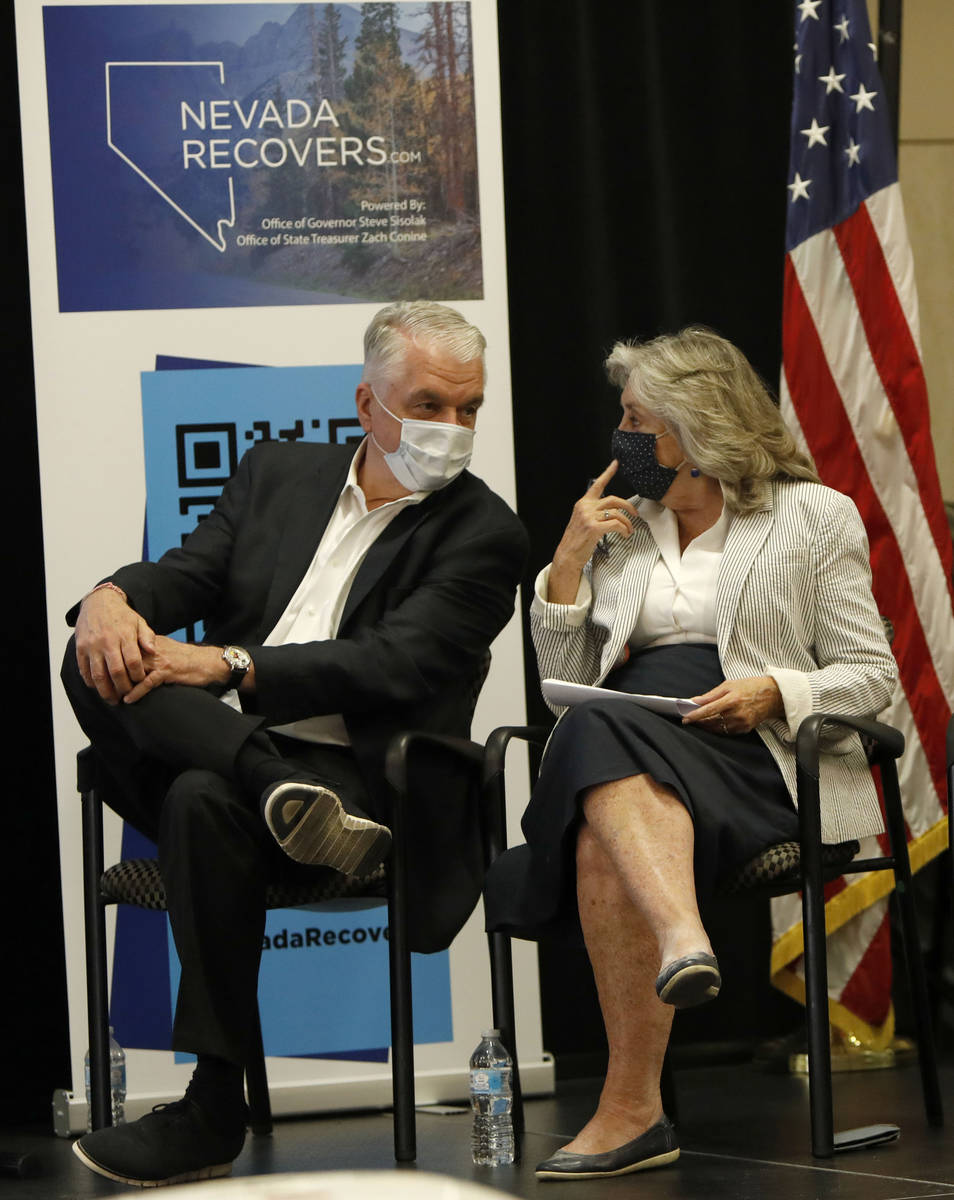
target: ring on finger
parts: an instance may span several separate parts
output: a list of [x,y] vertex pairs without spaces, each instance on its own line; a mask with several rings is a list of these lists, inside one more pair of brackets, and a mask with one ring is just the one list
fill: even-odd
[[607,509],[604,509],[601,514],[601,521],[608,521],[611,517],[611,511]]
[[723,712],[718,714],[721,724],[721,728],[723,733],[728,733],[728,730]]

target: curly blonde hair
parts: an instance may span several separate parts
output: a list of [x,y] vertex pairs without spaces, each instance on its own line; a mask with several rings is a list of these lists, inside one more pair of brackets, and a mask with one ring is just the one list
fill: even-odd
[[621,341],[615,344],[604,365],[611,383],[622,389],[628,385],[635,399],[648,411],[659,418],[676,437],[690,461],[722,484],[726,506],[733,512],[753,511],[763,505],[770,479],[791,478],[821,482],[811,458],[798,447],[766,385],[739,349],[709,328],[692,325],[675,334],[660,336],[647,342]]

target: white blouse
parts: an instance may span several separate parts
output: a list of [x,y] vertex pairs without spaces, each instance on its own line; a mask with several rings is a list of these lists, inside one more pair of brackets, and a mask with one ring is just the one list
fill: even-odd
[[[731,516],[725,508],[714,525],[692,540],[680,554],[677,519],[672,511],[653,501],[643,499],[639,510],[659,549],[659,557],[653,569],[645,598],[628,641],[634,649],[686,642],[717,642],[716,602],[719,573]],[[583,625],[593,598],[589,580],[584,576],[572,605],[562,606],[569,627]],[[546,612],[550,564],[537,576],[532,609],[538,616]]]
[[659,549],[659,557],[653,569],[644,602],[628,642],[634,649],[689,642],[716,643],[716,603],[718,579],[730,518],[725,507],[716,523],[695,538],[680,553],[677,517],[672,511],[652,501],[644,501],[640,507],[640,515],[645,521]]

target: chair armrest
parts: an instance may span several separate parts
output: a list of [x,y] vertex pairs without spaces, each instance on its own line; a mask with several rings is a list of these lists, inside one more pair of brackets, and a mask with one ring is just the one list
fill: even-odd
[[874,719],[836,714],[814,713],[804,719],[799,727],[796,739],[796,754],[798,770],[807,772],[816,781],[819,775],[819,745],[823,726],[828,723],[844,726],[855,730],[875,744],[878,760],[898,758],[904,752],[905,741],[903,733],[895,728]]
[[390,826],[393,838],[392,863],[396,863],[395,850],[400,855],[404,849],[398,849],[398,843],[403,842],[406,806],[409,791],[408,768],[410,755],[413,748],[430,746],[452,754],[473,769],[475,781],[479,780],[485,750],[480,744],[461,737],[411,730],[395,735],[388,745],[385,760],[385,777],[392,791],[392,806]]
[[97,768],[97,760],[92,745],[87,745],[78,752],[76,757],[77,779],[77,790],[82,796],[94,790]]
[[544,726],[501,726],[492,731],[486,742],[481,791],[481,817],[484,830],[486,863],[488,867],[507,848],[506,817],[505,764],[507,750],[513,738],[544,747],[550,731]]
[[503,775],[507,750],[512,739],[516,738],[523,741],[543,747],[549,737],[550,731],[546,726],[501,726],[492,731],[487,740],[484,764],[484,783],[485,787],[500,779]]
[[412,730],[395,735],[389,743],[385,760],[385,776],[401,803],[408,793],[408,762],[411,749],[418,746],[432,746],[449,752],[474,767],[482,766],[485,749],[478,743],[459,737]]
[[821,821],[820,808],[820,753],[819,746],[822,729],[828,723],[840,725],[855,730],[874,744],[875,753],[870,760],[884,767],[882,778],[885,782],[885,800],[897,793],[897,774],[894,760],[903,753],[905,742],[903,732],[874,719],[836,714],[815,713],[802,720],[796,738],[796,762],[798,809],[803,871],[820,872]]

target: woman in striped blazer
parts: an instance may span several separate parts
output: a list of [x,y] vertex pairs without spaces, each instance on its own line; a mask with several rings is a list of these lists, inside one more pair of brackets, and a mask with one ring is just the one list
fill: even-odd
[[[579,922],[595,974],[611,1055],[598,1111],[572,1142],[536,1168],[541,1179],[613,1175],[671,1162],[679,1155],[675,1132],[662,1111],[658,1082],[674,1008],[697,1004],[717,994],[722,980],[696,904],[724,874],[775,842],[796,838],[794,741],[800,721],[814,710],[873,716],[888,704],[897,672],[871,592],[867,540],[854,503],[820,483],[811,461],[797,447],[768,391],[739,350],[708,329],[693,328],[643,344],[617,343],[607,361],[608,376],[621,390],[622,418],[612,440],[613,461],[578,501],[551,563],[538,578],[530,618],[541,678],[694,700],[697,706],[680,718],[608,697],[561,709],[523,825],[527,843],[500,857],[487,883],[488,926],[535,938]],[[821,774],[823,838],[833,843],[881,832],[879,806],[861,745],[855,735],[828,741]]]

